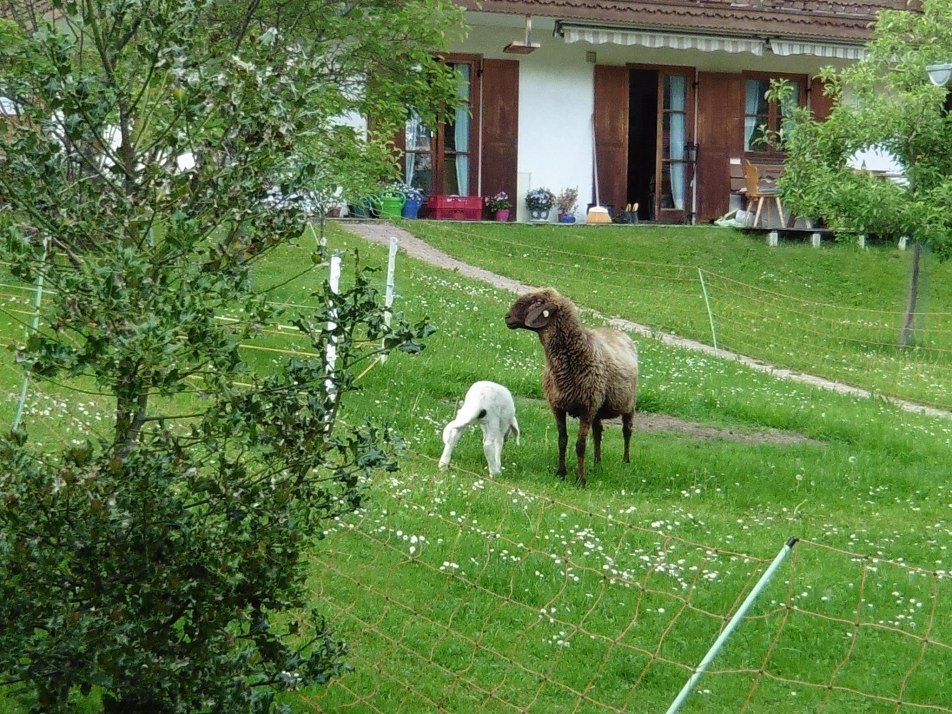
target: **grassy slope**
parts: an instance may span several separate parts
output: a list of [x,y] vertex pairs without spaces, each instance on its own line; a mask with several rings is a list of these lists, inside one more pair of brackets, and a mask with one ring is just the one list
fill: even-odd
[[907,300],[908,253],[883,244],[863,250],[853,243],[825,243],[821,250],[799,241],[785,241],[777,249],[738,231],[713,227],[547,226],[508,226],[431,221],[408,222],[403,225],[428,241],[463,260],[534,285],[554,284],[582,305],[659,329],[710,343],[713,336],[698,271],[703,271],[720,347],[783,366],[869,388],[882,393],[952,409],[952,312],[952,266],[926,256],[918,311],[928,313],[917,318],[916,350],[901,350],[895,347]]
[[[297,711],[659,711],[668,706],[725,621],[789,536],[804,538],[682,711],[735,713],[748,701],[748,711],[894,711],[900,689],[904,700],[952,709],[952,695],[940,684],[951,663],[952,629],[943,615],[952,602],[949,580],[929,573],[949,571],[950,494],[945,467],[952,423],[899,411],[882,401],[854,399],[770,378],[726,361],[639,339],[642,367],[639,408],[745,432],[774,428],[803,433],[810,443],[748,444],[729,439],[699,440],[678,432],[635,433],[633,464],[621,465],[619,428],[606,428],[604,459],[584,492],[554,478],[555,430],[541,393],[542,354],[533,334],[505,329],[502,317],[513,296],[400,256],[397,271],[398,308],[414,319],[428,316],[439,328],[419,357],[397,355],[360,378],[361,392],[344,398],[346,420],[386,419],[407,439],[401,471],[375,480],[363,511],[330,526],[314,552],[312,586],[316,605],[350,643],[355,671],[328,686],[287,699]],[[730,233],[683,230],[649,232],[635,252],[647,260],[719,260],[721,271],[737,265],[748,278],[759,271],[833,299],[849,280],[889,273],[893,287],[866,291],[870,303],[902,290],[902,268],[890,250],[762,250]],[[441,430],[470,382],[484,377],[505,383],[514,392],[523,439],[503,449],[504,475],[488,480],[477,430],[463,437],[446,474],[436,469]],[[460,232],[486,266],[531,282],[556,284],[581,304],[611,312],[616,300],[637,306],[638,292],[624,294],[617,279],[609,297],[578,271],[496,257],[469,226],[421,224],[421,230]],[[616,257],[635,234],[553,232],[531,227],[531,238]],[[258,277],[262,286],[284,283],[308,264],[309,238],[275,256]],[[359,248],[361,260],[384,267],[387,251],[332,229],[332,247],[347,251],[345,267]],[[305,304],[319,273],[312,270],[274,291],[278,300]],[[253,364],[265,371],[278,354],[248,352]],[[932,278],[932,310],[952,303]],[[300,347],[290,338],[264,335],[266,347]],[[842,267],[857,256],[871,262],[860,271]],[[56,411],[39,424],[57,427]]]
[[[315,699],[331,709],[351,704],[365,688],[383,711],[487,708],[493,711],[659,710],[668,704],[723,623],[710,613],[728,614],[790,534],[804,538],[788,568],[769,589],[736,645],[717,661],[721,669],[765,667],[776,679],[727,674],[713,675],[685,711],[735,711],[749,694],[755,711],[778,704],[786,711],[812,711],[827,698],[832,711],[876,710],[872,700],[845,690],[895,697],[907,676],[906,698],[952,707],[952,697],[933,684],[934,674],[950,663],[945,650],[929,649],[921,665],[916,662],[920,641],[877,628],[876,623],[950,643],[952,631],[922,607],[949,607],[949,581],[917,577],[901,566],[872,566],[853,552],[947,571],[950,495],[944,468],[952,424],[901,412],[877,400],[858,400],[775,380],[722,360],[638,340],[643,362],[640,408],[746,431],[770,427],[802,432],[814,443],[747,445],[730,440],[699,441],[677,433],[636,433],[634,464],[621,465],[618,427],[606,429],[604,460],[584,492],[554,479],[555,433],[539,384],[543,356],[534,335],[506,330],[501,319],[512,296],[401,257],[398,266],[399,306],[414,317],[428,315],[440,329],[421,356],[400,358],[370,372],[346,411],[356,419],[370,413],[391,420],[408,439],[408,459],[400,474],[378,483],[368,508],[317,552],[316,587],[353,643],[358,671]],[[444,476],[435,469],[441,430],[470,381],[487,377],[507,384],[516,396],[523,443],[505,447],[503,477],[487,481],[477,432],[464,437],[454,455],[454,469]],[[825,617],[855,620],[859,609],[861,644],[848,651],[852,627]],[[795,685],[798,679],[844,688],[830,691]],[[363,257],[383,262],[385,250],[361,247]],[[810,613],[784,619],[787,605]],[[360,246],[360,239],[345,237],[342,244]]]

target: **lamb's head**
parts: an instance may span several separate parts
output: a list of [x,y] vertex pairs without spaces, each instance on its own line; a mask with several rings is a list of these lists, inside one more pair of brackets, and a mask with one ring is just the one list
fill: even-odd
[[505,318],[508,329],[515,329],[520,328],[539,332],[552,322],[560,310],[571,309],[571,303],[552,288],[545,288],[524,294],[515,301],[507,313]]

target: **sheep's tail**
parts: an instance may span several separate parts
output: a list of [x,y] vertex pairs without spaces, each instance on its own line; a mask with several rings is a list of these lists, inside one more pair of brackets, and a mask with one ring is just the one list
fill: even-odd
[[520,430],[517,422],[514,416],[508,431],[508,434],[514,436],[518,446],[520,435]]

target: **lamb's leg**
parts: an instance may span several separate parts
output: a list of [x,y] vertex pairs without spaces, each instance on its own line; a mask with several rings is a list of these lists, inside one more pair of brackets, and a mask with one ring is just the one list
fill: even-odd
[[444,439],[444,448],[439,463],[439,468],[443,470],[447,469],[451,458],[452,453],[462,434],[465,425],[459,426],[455,421],[449,423],[444,429],[443,437]]
[[501,471],[501,454],[503,443],[503,439],[497,435],[492,435],[484,434],[483,446],[489,469],[491,475],[498,475]]
[[632,434],[633,413],[628,413],[623,415],[622,416],[622,427],[624,443],[624,463],[630,463],[630,442]]
[[584,461],[586,446],[586,441],[591,423],[580,418],[578,435],[576,443],[577,469],[577,485],[583,488],[586,484],[585,469]]
[[566,475],[566,461],[565,459],[568,440],[566,422],[566,412],[563,410],[553,410],[556,420],[558,432],[559,455],[557,473],[558,478],[564,479]]
[[594,449],[594,464],[600,464],[601,458],[601,447],[603,428],[602,423],[600,419],[597,419],[592,422],[592,430]]

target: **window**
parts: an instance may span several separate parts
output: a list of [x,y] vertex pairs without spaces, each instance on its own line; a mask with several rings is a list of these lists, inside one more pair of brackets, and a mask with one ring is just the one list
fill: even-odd
[[433,133],[415,113],[407,121],[405,132],[405,183],[421,189],[426,195],[432,194],[433,178],[433,157],[432,153]]
[[428,195],[470,195],[476,192],[475,180],[476,162],[474,127],[478,124],[473,119],[476,105],[474,79],[476,75],[477,63],[475,59],[449,59],[448,64],[459,72],[458,92],[463,101],[455,110],[450,118],[434,129],[428,126],[420,117],[411,116],[406,125],[405,138],[405,182],[421,189]]
[[785,120],[783,108],[774,101],[768,101],[766,96],[772,80],[783,79],[792,85],[794,90],[793,94],[798,104],[802,106],[805,100],[805,78],[798,76],[765,76],[748,76],[745,81],[744,132],[744,151],[749,152],[773,152],[777,151],[769,141],[769,136],[781,130]]

